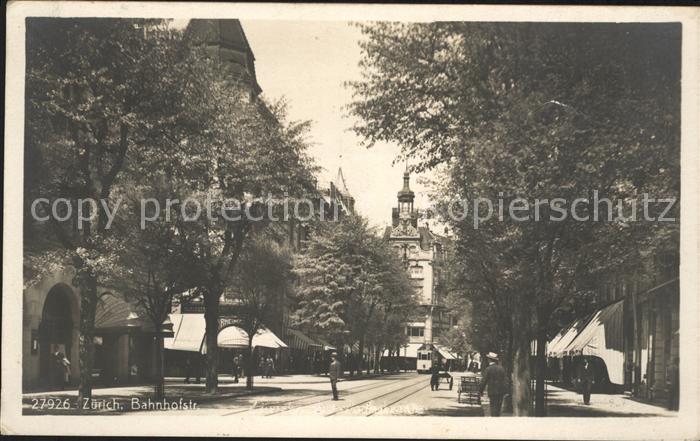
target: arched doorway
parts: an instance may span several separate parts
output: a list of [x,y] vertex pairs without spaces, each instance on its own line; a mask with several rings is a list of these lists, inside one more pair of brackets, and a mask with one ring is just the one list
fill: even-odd
[[61,284],[52,287],[44,302],[41,321],[39,327],[40,375],[42,383],[47,386],[60,386],[62,382],[62,371],[57,362],[55,354],[59,351],[70,358],[72,346],[73,322],[72,305],[73,301],[71,288]]

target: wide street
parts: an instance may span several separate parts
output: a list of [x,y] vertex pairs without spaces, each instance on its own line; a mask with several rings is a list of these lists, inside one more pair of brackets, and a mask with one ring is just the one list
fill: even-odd
[[327,416],[422,415],[483,416],[482,407],[456,403],[457,389],[456,383],[452,391],[448,390],[448,385],[443,383],[439,391],[430,391],[429,376],[412,373],[399,373],[379,377],[369,376],[365,378],[347,378],[338,383],[340,397],[338,401],[332,401],[329,381],[326,377],[310,376],[292,376],[263,379],[256,377],[255,386],[275,386],[281,390],[254,396],[239,396],[201,403],[195,410],[177,413],[217,415],[226,416],[234,415],[247,416],[287,416],[304,415]]
[[[138,410],[129,405],[135,399],[144,404],[152,394],[152,386],[148,385],[93,389],[94,403],[112,403],[115,399],[121,405],[90,409],[76,409],[74,403],[68,408],[51,408],[46,404],[49,400],[74,402],[78,391],[72,390],[24,394],[23,411],[24,415],[49,414],[62,415],[158,413],[181,416],[190,415],[234,416],[369,416],[489,416],[488,395],[484,395],[481,405],[457,402],[458,382],[462,372],[452,372],[454,383],[452,391],[446,383],[441,383],[438,391],[430,391],[428,375],[407,372],[381,375],[346,376],[338,384],[340,399],[333,402],[328,377],[316,375],[291,375],[275,376],[270,379],[255,377],[254,391],[246,391],[244,381],[234,383],[231,375],[220,375],[219,395],[211,396],[204,393],[204,385],[195,383],[185,384],[182,378],[167,378],[166,383],[167,402],[183,401],[197,404],[186,409],[168,410]],[[594,394],[590,405],[584,405],[580,394],[548,384],[547,395],[548,416],[637,416],[644,417],[677,415],[659,406],[641,402],[623,394]],[[502,416],[510,416],[505,408]]]

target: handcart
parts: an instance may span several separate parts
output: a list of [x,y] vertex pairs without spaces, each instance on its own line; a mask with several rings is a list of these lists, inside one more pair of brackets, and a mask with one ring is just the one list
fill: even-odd
[[481,403],[480,396],[480,387],[481,377],[476,375],[460,376],[460,383],[458,389],[458,403],[464,403],[472,405],[478,405]]

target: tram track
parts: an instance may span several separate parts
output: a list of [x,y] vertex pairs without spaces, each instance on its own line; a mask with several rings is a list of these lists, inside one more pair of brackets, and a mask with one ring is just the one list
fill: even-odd
[[412,391],[398,399],[387,404],[374,411],[369,413],[365,416],[369,417],[372,416],[381,411],[417,393],[427,386],[426,385],[422,385],[422,386]]
[[378,410],[373,412],[368,416],[372,415],[380,410],[396,403],[416,393],[422,389],[426,386],[424,378],[419,378],[418,381],[411,382],[411,384],[401,388],[389,391],[389,392],[379,395],[344,408],[338,410],[325,415],[326,416],[332,416],[366,404],[397,392],[403,391],[410,388],[414,388],[416,386],[420,386],[414,390],[412,389],[410,393],[403,396],[399,399],[395,401],[388,405],[383,406]]
[[[282,407],[287,406],[292,403],[296,403],[300,401],[315,398],[320,398],[322,399],[308,403],[300,404],[290,409],[284,409],[264,414],[263,416],[269,416],[278,414],[300,408],[315,405],[327,401],[332,401],[327,397],[328,393],[318,393],[316,394],[309,394],[293,399],[273,403],[270,407]],[[384,387],[400,382],[405,381],[405,379],[398,379],[386,383],[374,384],[376,383],[358,385],[353,387],[347,388],[342,391],[344,396],[350,396],[367,391]],[[246,408],[223,414],[222,416],[228,416],[248,412],[256,409],[254,408]],[[263,406],[258,409],[264,408]]]

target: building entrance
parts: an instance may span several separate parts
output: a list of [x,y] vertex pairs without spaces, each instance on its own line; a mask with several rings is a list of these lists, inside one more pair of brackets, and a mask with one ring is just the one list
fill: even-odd
[[59,353],[66,357],[70,360],[73,324],[71,309],[71,297],[72,293],[68,287],[56,284],[49,292],[44,303],[41,321],[39,327],[39,350],[41,383],[45,386],[50,387],[61,386],[64,379],[64,370],[60,365]]

